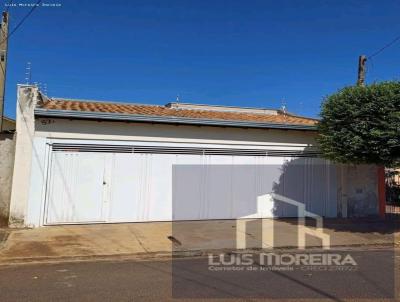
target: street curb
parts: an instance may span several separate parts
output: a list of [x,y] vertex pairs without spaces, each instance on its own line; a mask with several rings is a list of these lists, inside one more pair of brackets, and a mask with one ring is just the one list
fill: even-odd
[[[73,256],[63,257],[65,256],[56,257],[52,256],[48,257],[16,258],[11,258],[0,260],[0,267],[18,265],[41,264],[72,263],[77,262],[94,262],[125,261],[134,260],[138,261],[161,260],[169,260],[185,258],[199,258],[208,256],[210,254],[214,254],[214,255],[223,253],[228,254],[259,253],[264,252],[285,252],[296,250],[298,250],[297,247],[292,247],[282,247],[271,249],[264,249],[258,248],[242,250],[222,249],[194,250],[170,251],[165,251],[121,254],[103,255]],[[400,247],[399,244],[383,243],[381,244],[369,244],[345,245],[337,245],[330,248],[334,250],[351,250],[363,248],[375,249],[392,248],[394,249]],[[310,246],[304,251],[327,251],[318,246]]]

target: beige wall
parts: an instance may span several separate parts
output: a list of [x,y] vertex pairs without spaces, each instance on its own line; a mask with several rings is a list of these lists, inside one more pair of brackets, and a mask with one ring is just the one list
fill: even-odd
[[0,136],[0,225],[7,225],[9,214],[10,201],[11,195],[12,181],[13,169],[14,165],[15,143],[15,134],[9,134],[1,133]]
[[74,120],[46,118],[38,118],[35,122],[35,127],[36,131],[35,136],[39,137],[108,140],[131,140],[172,142],[199,143],[232,144],[257,145],[263,146],[267,145],[286,146],[309,146],[315,144],[316,131],[261,129],[222,127],[198,126],[139,123],[97,121]]
[[396,169],[397,173],[398,173],[394,178],[395,183],[398,185],[400,185],[400,169]]
[[338,165],[338,212],[340,217],[362,217],[378,215],[379,213],[378,173],[378,167],[374,165]]

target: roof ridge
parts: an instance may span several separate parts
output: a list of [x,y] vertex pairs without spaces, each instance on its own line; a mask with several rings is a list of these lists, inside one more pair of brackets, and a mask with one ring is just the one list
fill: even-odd
[[[241,109],[258,110],[273,111],[278,111],[279,109],[272,108],[268,107],[260,107],[244,106],[226,105],[210,104],[198,103],[178,102],[174,101],[176,102],[170,102],[165,105],[166,107],[176,105],[180,105],[187,106],[185,105],[193,106],[191,105],[198,106],[221,108],[225,108],[234,109],[236,108]],[[186,108],[182,108],[180,109],[184,109]]]
[[86,103],[91,103],[110,104],[119,105],[138,106],[146,106],[150,107],[154,106],[161,107],[165,107],[164,105],[158,104],[153,104],[135,103],[131,103],[120,101],[97,100],[83,99],[66,98],[58,97],[51,97],[50,100],[59,101],[68,101]]

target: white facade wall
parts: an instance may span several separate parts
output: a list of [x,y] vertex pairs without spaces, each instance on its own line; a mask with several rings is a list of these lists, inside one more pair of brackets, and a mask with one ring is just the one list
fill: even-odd
[[74,139],[104,140],[169,142],[240,145],[281,146],[305,147],[315,145],[316,132],[297,130],[256,129],[248,128],[249,129],[226,127],[195,126],[140,123],[98,121],[77,120],[46,118],[37,118],[35,125],[35,137]]

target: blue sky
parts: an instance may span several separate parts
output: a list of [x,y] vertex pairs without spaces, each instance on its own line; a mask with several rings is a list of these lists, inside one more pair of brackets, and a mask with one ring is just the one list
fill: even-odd
[[[8,116],[15,117],[16,83],[24,83],[26,62],[32,62],[32,80],[47,84],[49,96],[159,104],[175,101],[177,94],[183,102],[279,108],[284,100],[289,111],[308,116],[317,116],[322,98],[342,87],[355,84],[358,55],[372,53],[400,34],[400,1],[308,1],[198,0],[122,1],[48,0],[44,2],[62,3],[61,7],[49,8],[39,7],[9,41],[8,67],[5,111]],[[397,43],[368,62],[367,82],[397,79],[400,73],[400,43]],[[10,7],[11,30],[30,9],[25,7]],[[15,3],[30,3],[24,0]]]

